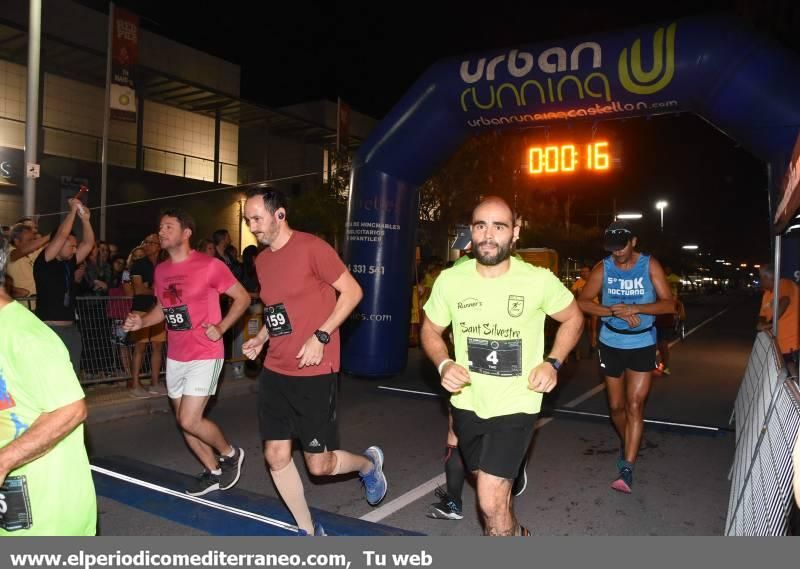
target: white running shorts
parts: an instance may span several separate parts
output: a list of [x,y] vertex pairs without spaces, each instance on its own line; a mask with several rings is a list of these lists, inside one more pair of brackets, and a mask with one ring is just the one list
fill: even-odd
[[215,395],[219,377],[223,366],[224,359],[197,360],[185,362],[178,361],[167,358],[166,367],[166,384],[169,398],[178,399],[185,395],[202,397]]

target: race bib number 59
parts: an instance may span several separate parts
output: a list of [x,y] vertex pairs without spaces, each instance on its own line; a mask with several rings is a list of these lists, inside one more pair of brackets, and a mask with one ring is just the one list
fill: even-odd
[[272,305],[266,306],[264,310],[264,320],[270,337],[276,337],[291,334],[292,328],[286,309],[283,303],[280,303]]
[[509,340],[492,340],[476,338],[467,338],[467,345],[469,370],[480,374],[503,377],[514,377],[522,375],[521,357],[522,345],[521,339]]

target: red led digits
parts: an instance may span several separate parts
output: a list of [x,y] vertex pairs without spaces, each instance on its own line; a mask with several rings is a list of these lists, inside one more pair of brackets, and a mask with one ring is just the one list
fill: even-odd
[[608,141],[597,141],[583,144],[570,144],[535,146],[528,148],[528,172],[532,175],[568,173],[572,173],[584,170],[603,172],[611,169],[611,161]]

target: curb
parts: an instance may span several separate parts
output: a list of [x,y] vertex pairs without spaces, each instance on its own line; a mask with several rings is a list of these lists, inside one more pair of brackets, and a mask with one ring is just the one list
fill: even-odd
[[[144,399],[134,399],[127,395],[127,390],[122,389],[117,397],[110,401],[93,401],[87,398],[88,414],[85,424],[90,425],[99,424],[125,418],[171,412],[171,406],[167,397],[156,397]],[[248,377],[238,378],[229,377],[221,381],[216,394],[212,399],[224,399],[257,392],[257,381]]]

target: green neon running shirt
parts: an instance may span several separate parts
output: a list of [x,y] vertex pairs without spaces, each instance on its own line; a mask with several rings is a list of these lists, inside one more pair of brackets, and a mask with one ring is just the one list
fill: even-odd
[[444,271],[435,282],[430,298],[424,307],[426,315],[434,324],[443,327],[453,324],[456,362],[469,371],[472,382],[450,398],[456,408],[473,411],[482,418],[520,413],[537,414],[541,407],[542,394],[528,389],[528,377],[532,369],[543,361],[545,316],[566,309],[575,298],[550,270],[512,258],[509,270],[498,278],[484,278],[477,272],[476,261],[472,259]]
[[[14,301],[0,310],[0,363],[0,449],[23,435],[43,413],[51,412],[84,398],[84,393],[73,370],[66,347],[57,335],[26,308]],[[82,423],[42,456],[10,472],[8,477],[25,476],[29,493],[32,523],[30,528],[7,532],[0,528],[0,536],[87,536],[96,534],[96,497],[84,441],[84,429]]]

